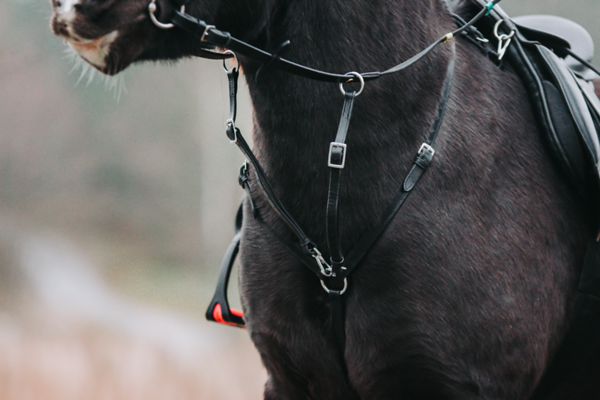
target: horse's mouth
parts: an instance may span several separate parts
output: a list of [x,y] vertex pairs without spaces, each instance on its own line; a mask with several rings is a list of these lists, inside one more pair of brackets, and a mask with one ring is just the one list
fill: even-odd
[[111,48],[111,45],[118,36],[119,32],[116,30],[96,39],[67,38],[66,41],[73,50],[82,58],[90,64],[102,72],[107,73],[112,70],[115,70],[115,66],[109,65]]
[[85,39],[72,34],[67,35],[63,34],[60,35],[71,48],[83,59],[95,68],[104,73],[112,75],[118,72],[118,66],[113,64],[111,54],[111,46],[119,35],[119,31],[115,30],[96,39]]

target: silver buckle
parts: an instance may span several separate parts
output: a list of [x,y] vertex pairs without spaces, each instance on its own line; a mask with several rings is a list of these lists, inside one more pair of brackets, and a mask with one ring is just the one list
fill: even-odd
[[427,143],[423,143],[420,148],[418,152],[419,155],[423,153],[424,150],[429,151],[433,157],[434,153],[435,155],[435,150],[428,144]]
[[[345,165],[346,157],[346,153],[347,145],[344,143],[335,142],[331,142],[330,145],[328,157],[328,167],[340,169],[343,169]],[[341,164],[336,164],[332,162],[332,152],[334,148],[341,148],[342,150],[342,160]]]

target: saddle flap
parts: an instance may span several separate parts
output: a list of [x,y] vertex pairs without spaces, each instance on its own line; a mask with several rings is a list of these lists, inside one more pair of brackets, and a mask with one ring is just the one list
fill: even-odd
[[545,135],[553,156],[560,165],[562,169],[581,194],[588,197],[593,193],[597,193],[600,186],[600,172],[598,168],[598,163],[600,159],[600,145],[597,132],[600,127],[600,115],[595,107],[600,105],[600,103],[593,92],[586,92],[581,88],[589,83],[577,78],[562,59],[546,47],[539,44],[527,44],[528,55],[541,84],[537,98],[544,106],[534,108],[543,114],[537,117],[544,119]]
[[581,89],[574,74],[570,71],[565,62],[544,46],[538,46],[538,50],[545,61],[551,74],[553,75],[555,82],[559,87],[560,91],[568,106],[570,114],[575,122],[581,138],[587,147],[587,151],[595,166],[597,166],[600,154],[600,147],[596,127],[586,100],[586,98]]
[[567,66],[578,74],[589,80],[597,78],[597,76],[588,68],[566,53],[564,49],[570,49],[581,58],[589,62],[592,60],[594,53],[594,44],[591,35],[580,25],[568,19],[550,15],[529,15],[513,18],[513,22],[518,26],[520,32],[527,40],[539,42],[551,50],[560,57],[564,59]]
[[[567,20],[543,16],[533,17],[530,21],[544,21],[546,29],[552,31],[532,33],[536,29],[526,28],[523,33],[500,7],[495,7],[489,18],[484,21],[483,31],[492,32],[491,27],[500,24],[500,29],[504,35],[516,30],[512,43],[507,47],[505,60],[512,67],[522,80],[527,91],[542,135],[545,139],[552,156],[565,176],[588,201],[596,219],[600,218],[600,172],[598,166],[600,158],[600,148],[598,136],[600,129],[600,103],[592,89],[587,82],[578,80],[579,73],[575,74],[557,54],[545,46],[544,41],[552,46],[568,49],[570,45],[564,46],[565,41],[557,36],[564,27],[579,26]],[[588,35],[582,27],[570,40],[575,40]],[[593,45],[588,44],[588,58],[593,52]],[[555,30],[549,22],[558,21]],[[482,4],[486,0],[472,0]],[[524,19],[517,18],[517,22],[523,23]]]

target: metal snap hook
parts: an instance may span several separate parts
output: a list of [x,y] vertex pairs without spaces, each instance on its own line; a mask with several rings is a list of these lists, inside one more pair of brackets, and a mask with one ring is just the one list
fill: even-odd
[[499,34],[498,30],[500,25],[505,21],[499,20],[495,25],[494,30],[494,34],[498,40],[498,60],[502,60],[507,50],[516,31],[512,30],[510,34]]
[[233,56],[234,62],[235,65],[232,65],[231,69],[228,68],[226,63],[227,59],[223,59],[223,66],[224,70],[228,73],[236,69],[237,67],[239,70],[239,63],[238,59],[236,55],[233,51],[229,50],[227,50],[222,53],[224,54],[230,54]]
[[320,269],[321,274],[327,277],[331,277],[333,275],[333,271],[332,267],[328,264],[320,252],[315,246],[312,250],[312,256],[316,261]]
[[514,36],[515,32],[513,29],[509,35],[504,34],[500,35],[499,33],[499,29],[500,25],[504,22],[504,20],[500,20],[495,24],[494,29],[494,34],[498,40],[505,40],[510,39]]
[[364,79],[360,73],[352,71],[354,72],[349,72],[345,75],[349,77],[349,79],[345,82],[340,82],[339,86],[341,92],[345,97],[346,93],[343,86],[343,85],[350,82],[355,81],[355,78],[359,78],[358,79],[361,85],[360,90],[356,92],[355,96],[359,96],[363,91],[365,86],[365,82]]
[[[156,4],[156,0],[152,0],[148,7],[149,14],[152,21],[158,28],[165,29],[170,29],[174,27],[174,24],[170,23],[166,23],[166,24],[159,21],[158,20],[155,15],[157,8]],[[182,5],[180,11],[182,14],[185,13],[185,7],[186,6]]]

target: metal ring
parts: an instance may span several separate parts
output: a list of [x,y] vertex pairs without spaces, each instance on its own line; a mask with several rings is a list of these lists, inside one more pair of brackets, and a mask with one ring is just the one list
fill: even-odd
[[236,66],[232,66],[232,68],[230,69],[228,69],[226,63],[227,59],[223,59],[223,67],[227,73],[228,73],[239,67],[239,63],[238,59],[236,55],[233,51],[229,50],[227,50],[222,53],[224,54],[230,54],[234,57],[233,58],[235,61]]
[[[152,0],[148,7],[150,18],[154,25],[161,29],[170,29],[174,27],[174,24],[170,23],[165,23],[159,22],[154,13],[156,12],[157,8],[156,4],[156,0]],[[185,5],[182,5],[180,11],[183,15],[185,12]]]
[[343,95],[347,95],[343,87],[344,83],[348,83],[353,81],[355,80],[352,76],[357,77],[361,85],[360,90],[356,92],[355,96],[359,96],[363,91],[365,86],[365,82],[363,77],[362,76],[362,75],[357,72],[348,72],[345,76],[349,76],[350,79],[345,82],[340,82],[339,86],[340,90]]
[[[344,278],[344,286],[342,290],[341,290],[339,294],[342,295],[345,293],[348,287],[348,283],[347,278]],[[328,289],[323,280],[320,280],[322,286],[325,291],[329,294],[331,291],[332,290]]]

